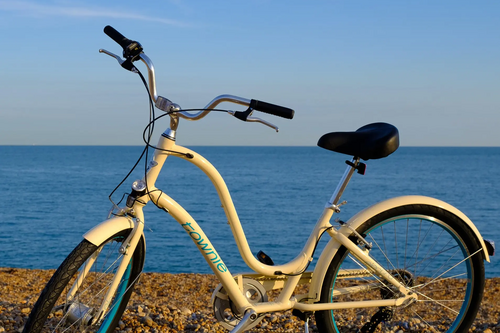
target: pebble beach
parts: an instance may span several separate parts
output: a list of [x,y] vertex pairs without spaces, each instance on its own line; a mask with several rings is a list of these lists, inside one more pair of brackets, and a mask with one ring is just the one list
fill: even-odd
[[[228,332],[215,319],[212,310],[210,300],[213,290],[219,284],[212,275],[193,274],[144,273],[130,300],[128,308],[122,318],[116,332],[124,333],[143,332],[159,333],[164,332]],[[35,270],[12,268],[0,268],[0,332],[21,332],[25,321],[45,284],[50,278],[54,270]],[[470,332],[500,332],[500,278],[486,279],[484,299],[475,322]],[[291,311],[267,314],[259,325],[247,332],[304,332],[304,322],[292,315]],[[318,332],[313,317],[309,324],[310,332]],[[395,333],[402,333],[404,330],[395,330]],[[348,327],[345,332],[351,332]]]

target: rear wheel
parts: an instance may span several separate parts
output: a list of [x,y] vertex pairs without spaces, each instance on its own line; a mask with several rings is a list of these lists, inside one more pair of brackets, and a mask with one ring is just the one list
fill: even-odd
[[[131,229],[116,234],[98,247],[84,239],[69,255],[54,274],[42,292],[32,311],[24,328],[24,332],[36,333],[41,332],[112,332],[117,325],[125,309],[132,292],[133,287],[138,279],[144,263],[145,248],[144,239],[141,237],[107,311],[97,323],[93,323],[95,318],[109,287],[124,256],[119,251],[120,246],[130,233]],[[85,278],[77,279],[79,275]]]
[[[357,231],[373,244],[370,256],[419,296],[418,300],[412,304],[402,306],[320,311],[316,313],[317,324],[320,332],[383,332],[394,331],[443,332],[467,332],[475,318],[482,299],[484,284],[484,259],[481,246],[467,224],[456,216],[438,207],[423,205],[406,205],[380,213],[358,227]],[[369,300],[392,299],[402,297],[392,286],[367,271],[361,263],[350,254],[345,247],[341,247],[332,260],[323,283],[320,302],[347,302]],[[355,289],[354,285],[365,287]]]

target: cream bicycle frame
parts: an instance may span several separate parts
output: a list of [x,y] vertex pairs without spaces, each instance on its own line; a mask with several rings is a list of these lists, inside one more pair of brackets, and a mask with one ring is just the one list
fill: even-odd
[[[197,114],[189,114],[179,111],[171,115],[171,127],[161,137],[145,178],[148,193],[137,200],[131,209],[98,225],[85,234],[84,238],[98,247],[117,232],[128,229],[133,229],[121,250],[124,256],[98,313],[101,315],[106,312],[123,274],[140,239],[143,235],[144,219],[143,207],[151,200],[175,219],[189,235],[241,314],[260,313],[297,309],[303,311],[314,311],[368,307],[397,306],[417,299],[417,295],[407,288],[374,260],[356,244],[348,238],[363,223],[380,212],[406,204],[426,204],[444,208],[462,219],[471,229],[482,246],[485,259],[489,261],[488,251],[482,238],[475,226],[464,214],[454,207],[436,199],[420,196],[410,196],[391,199],[375,205],[359,213],[343,225],[336,229],[329,223],[334,212],[338,211],[338,202],[355,169],[352,165],[348,167],[300,253],[291,261],[283,265],[271,266],[263,264],[253,256],[234,205],[224,180],[214,166],[199,154],[175,143],[175,131],[177,127],[178,117],[193,120],[201,119],[221,102],[229,102],[249,106],[250,100],[230,95],[222,95],[217,97]],[[211,181],[216,189],[241,256],[247,265],[256,273],[243,274],[250,277],[271,277],[281,282],[265,286],[266,290],[282,288],[276,301],[251,304],[243,293],[242,275],[233,276],[200,226],[186,210],[165,193],[154,186],[166,160],[169,155],[177,156],[193,164],[204,172]],[[345,246],[354,257],[365,266],[365,271],[381,283],[382,280],[398,289],[402,296],[396,299],[387,299],[353,302],[318,303],[322,284],[329,265],[336,252],[341,246]],[[304,272],[310,262],[317,243],[325,232],[332,237],[321,254],[313,272]],[[147,65],[151,98],[156,102],[160,99],[156,92],[153,66],[147,55],[141,54],[141,60]],[[310,282],[309,294],[292,297],[295,287],[305,281]],[[333,292],[344,293],[353,293],[365,290],[366,286],[349,288]],[[248,118],[247,121],[255,121],[275,127],[259,118]],[[82,271],[77,281],[85,277],[86,271]],[[360,159],[353,159],[354,164],[358,163]],[[76,291],[78,287],[77,283],[73,287]],[[100,52],[111,54],[104,50]],[[241,331],[241,327],[234,331]]]
[[[87,240],[98,246],[116,232],[126,229],[133,229],[125,244],[123,251],[126,258],[121,262],[113,282],[98,313],[104,313],[109,305],[136,245],[143,236],[144,219],[143,208],[150,200],[167,212],[178,222],[189,235],[241,314],[250,310],[256,313],[262,313],[296,309],[303,311],[313,311],[369,307],[398,306],[417,299],[417,295],[403,285],[375,261],[364,251],[348,238],[358,226],[371,217],[390,208],[410,203],[417,203],[433,205],[447,210],[458,216],[468,224],[482,245],[485,258],[489,262],[489,257],[483,240],[473,223],[462,213],[454,207],[436,199],[420,196],[410,196],[394,198],[375,205],[359,213],[342,226],[335,230],[329,221],[337,208],[337,203],[354,170],[352,167],[348,167],[302,250],[292,261],[283,265],[271,266],[263,264],[254,257],[251,251],[227,187],[222,177],[212,164],[199,154],[187,148],[177,145],[167,130],[160,139],[154,155],[149,165],[146,182],[149,193],[137,199],[131,211],[135,216],[135,220],[129,216],[114,217],[98,225],[84,235]],[[177,156],[195,165],[205,173],[215,186],[240,253],[245,263],[258,274],[243,274],[247,276],[286,277],[284,283],[269,289],[283,288],[276,301],[251,304],[243,293],[241,282],[242,275],[233,276],[200,226],[183,207],[165,193],[155,187],[155,183],[166,160],[169,155]],[[402,298],[351,302],[318,303],[321,286],[329,264],[336,252],[343,244],[355,258],[365,265],[367,271],[377,279],[387,281],[400,291]],[[325,231],[332,237],[321,254],[313,272],[305,272],[317,242]],[[310,283],[309,294],[292,297],[296,286],[304,280]],[[335,293],[353,293],[365,290],[367,286],[346,288]],[[301,299],[307,299],[307,303],[302,303]]]
[[[131,256],[143,232],[143,208],[150,199],[167,212],[179,223],[192,239],[240,312],[244,313],[250,309],[258,313],[280,311],[294,308],[304,311],[312,311],[344,308],[393,306],[401,304],[411,298],[417,298],[414,294],[346,237],[352,232],[347,228],[334,229],[329,221],[333,214],[341,191],[352,174],[354,169],[348,168],[333,196],[331,202],[327,205],[302,250],[295,259],[284,265],[272,266],[263,264],[254,257],[251,251],[227,187],[219,172],[204,157],[189,149],[176,145],[174,140],[165,135],[160,140],[156,151],[150,164],[146,179],[149,193],[137,200],[132,209],[136,217],[135,221],[128,217],[116,217],[102,223],[83,236],[95,244],[102,243],[110,232],[133,228],[125,256]],[[237,279],[232,275],[202,229],[184,208],[162,191],[154,186],[168,155],[178,156],[194,164],[208,176],[216,188],[241,256],[249,267],[260,275],[269,276],[288,275],[277,301],[251,304],[243,294]],[[352,254],[379,276],[394,285],[404,296],[396,299],[373,301],[307,304],[291,297],[295,288],[301,279],[310,261],[317,242],[325,230],[336,244],[346,246]],[[99,313],[104,313],[108,306],[129,260],[124,258],[121,263]],[[356,292],[353,287],[350,292]]]
[[[435,205],[454,213],[465,221],[475,233],[484,250],[485,260],[490,260],[484,243],[473,223],[462,213],[454,207],[436,199],[419,196],[410,196],[391,199],[371,207],[359,213],[338,229],[332,227],[330,220],[337,207],[337,202],[354,169],[348,167],[330,201],[325,207],[312,232],[302,250],[293,260],[284,265],[272,266],[263,264],[254,257],[251,251],[235,208],[225,182],[217,170],[204,157],[189,149],[176,145],[174,140],[167,135],[162,135],[150,165],[146,178],[149,194],[138,199],[132,209],[136,217],[135,219],[123,216],[110,219],[97,226],[83,236],[95,245],[99,245],[111,235],[120,230],[134,228],[129,237],[130,242],[125,241],[127,248],[124,255],[130,257],[143,233],[144,221],[143,208],[150,199],[159,207],[165,210],[179,223],[192,239],[237,308],[240,313],[245,313],[249,310],[260,313],[297,309],[303,311],[313,311],[368,307],[397,306],[417,299],[417,295],[398,281],[386,270],[348,238],[360,224],[382,211],[408,203],[418,203]],[[177,156],[194,164],[206,174],[215,186],[240,253],[246,264],[259,275],[268,277],[287,276],[280,293],[276,301],[251,304],[243,293],[241,286],[241,275],[235,278],[230,272],[202,229],[186,210],[165,193],[155,187],[155,183],[169,154]],[[383,279],[397,288],[403,296],[399,298],[352,302],[318,303],[323,279],[329,264],[336,252],[343,244],[354,257],[358,259],[374,277]],[[313,273],[305,272],[314,250],[316,243],[325,230],[332,238],[323,251]],[[121,262],[112,284],[98,313],[104,313],[109,305],[129,260],[128,257]],[[304,278],[311,283],[306,303],[300,302],[302,297],[292,297],[295,288]],[[347,290],[337,292],[352,293],[363,291],[362,287],[352,287]]]
[[[307,266],[312,256],[316,244],[323,232],[328,230],[330,235],[336,238],[337,233],[329,222],[334,211],[331,206],[326,207],[304,247],[295,259],[284,265],[272,266],[263,264],[254,257],[251,251],[235,208],[226,185],[218,171],[204,157],[189,149],[176,145],[175,141],[166,136],[159,140],[159,148],[153,158],[147,177],[147,181],[150,197],[160,208],[164,209],[178,221],[192,239],[240,312],[244,313],[251,308],[257,313],[279,311],[294,308],[298,301],[291,299],[294,290]],[[254,271],[265,276],[290,275],[277,301],[251,305],[242,293],[238,284],[197,222],[177,203],[165,193],[155,188],[154,184],[168,155],[177,155],[197,166],[207,175],[214,185],[218,193],[235,240],[241,255],[246,264]],[[344,236],[339,243],[346,245],[358,259],[367,264],[382,277],[396,286],[405,295],[412,294],[410,290],[405,287],[390,274],[362,252],[357,246]],[[385,306],[401,304],[408,297],[402,297],[398,299],[373,302],[372,306]],[[320,304],[318,310],[333,309],[332,303]],[[364,304],[344,304],[344,307],[355,307],[368,306],[367,302],[358,302]],[[301,305],[310,310],[319,305]],[[334,306],[338,306],[342,303],[338,303]]]

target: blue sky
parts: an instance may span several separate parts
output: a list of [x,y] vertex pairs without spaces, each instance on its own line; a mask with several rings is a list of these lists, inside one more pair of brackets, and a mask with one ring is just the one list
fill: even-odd
[[[212,114],[198,122],[180,121],[177,143],[185,145],[315,145],[321,135],[328,132],[354,130],[370,122],[383,121],[392,123],[399,128],[403,146],[500,146],[500,92],[500,1],[278,1],[253,0],[239,1],[88,1],[74,0],[48,1],[0,0],[0,60],[0,145],[133,145],[142,143],[141,135],[148,118],[147,96],[137,75],[122,70],[113,59],[98,53],[100,47],[120,54],[120,47],[101,32],[104,26],[111,25],[128,37],[139,41],[156,66],[158,93],[187,108],[202,107],[219,94],[231,94],[288,106],[296,110],[295,119],[289,120],[261,115],[281,128],[279,133],[260,125],[241,122],[225,114]],[[159,134],[169,124],[165,121],[158,124]]]

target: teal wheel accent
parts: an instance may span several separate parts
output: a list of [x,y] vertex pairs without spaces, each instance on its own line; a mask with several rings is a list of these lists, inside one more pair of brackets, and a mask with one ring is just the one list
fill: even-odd
[[[363,332],[415,331],[420,332],[467,332],[475,317],[482,299],[484,286],[484,258],[480,244],[466,223],[453,214],[438,207],[423,205],[406,205],[383,212],[373,217],[358,227],[357,231],[364,236],[366,241],[372,244],[370,256],[419,297],[417,301],[399,306],[373,307],[327,311],[319,311],[315,314],[319,332],[339,333],[356,331]],[[337,252],[331,262],[323,282],[320,299],[321,302],[348,302],[399,298],[403,296],[395,287],[371,273],[342,246]]]
[[25,325],[23,332],[27,333],[52,332],[90,332],[109,333],[114,332],[130,298],[134,285],[137,281],[144,265],[145,247],[145,242],[142,236],[133,254],[117,289],[106,312],[97,323],[93,323],[105,296],[118,268],[124,257],[119,250],[120,246],[130,233],[131,229],[117,233],[98,247],[84,239],[69,255],[54,274],[40,295]]

